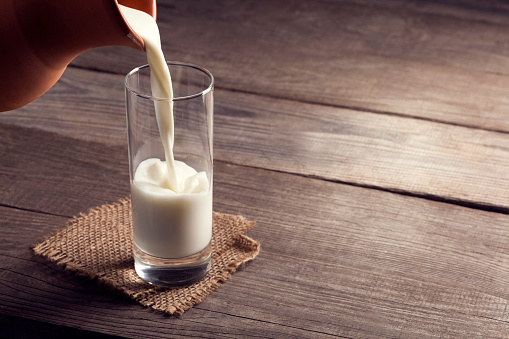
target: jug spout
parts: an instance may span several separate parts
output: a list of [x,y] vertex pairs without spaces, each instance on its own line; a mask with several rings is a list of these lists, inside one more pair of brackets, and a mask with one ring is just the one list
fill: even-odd
[[125,20],[119,8],[122,5],[143,11],[156,18],[156,0],[0,0],[0,70],[2,78],[0,85],[0,111],[6,111],[21,107],[38,98],[56,83],[69,63],[79,54],[89,49],[104,46],[126,46],[144,51],[144,42]]
[[144,49],[144,41],[131,27],[128,23],[119,7],[121,5],[142,11],[147,13],[156,19],[156,0],[112,0],[108,1],[102,0],[74,0],[72,1],[83,2],[88,9],[91,9],[92,15],[96,16],[95,22],[91,23],[87,17],[83,25],[86,28],[85,34],[75,33],[82,35],[82,39],[80,43],[83,47],[93,48],[103,46],[128,46],[143,51]]
[[[123,15],[118,5],[122,5],[128,7],[142,11],[152,16],[155,21],[157,12],[156,0],[115,0],[118,10],[118,12],[122,14],[123,23],[122,27],[127,27],[127,37],[135,43],[130,47],[141,49],[139,50],[144,50],[145,48],[143,39],[135,32],[129,24],[126,19]],[[119,39],[121,43],[125,40],[125,35],[121,35]],[[126,33],[125,29],[123,32]]]

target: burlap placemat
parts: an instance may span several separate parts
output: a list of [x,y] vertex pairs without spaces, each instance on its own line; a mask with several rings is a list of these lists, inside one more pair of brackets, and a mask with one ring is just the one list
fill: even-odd
[[258,242],[242,234],[254,226],[255,222],[248,221],[243,217],[213,212],[212,260],[210,271],[204,279],[189,286],[174,288],[156,287],[147,283],[138,277],[134,269],[132,238],[131,213],[130,198],[125,198],[116,203],[94,208],[90,212],[70,219],[64,229],[52,235],[43,242],[33,246],[34,252],[77,274],[93,279],[113,290],[123,294],[145,306],[173,315],[179,315],[205,299],[209,294],[227,280],[240,265],[255,258],[259,252],[260,247]]

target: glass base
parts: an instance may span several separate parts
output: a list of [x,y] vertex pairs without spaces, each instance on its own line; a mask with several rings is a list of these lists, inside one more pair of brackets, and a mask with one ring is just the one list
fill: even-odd
[[161,258],[152,256],[142,251],[134,243],[134,251],[135,269],[140,278],[154,285],[172,287],[188,285],[196,282],[202,279],[209,272],[210,268],[211,248],[210,244],[203,250],[191,256],[183,258],[169,259]]

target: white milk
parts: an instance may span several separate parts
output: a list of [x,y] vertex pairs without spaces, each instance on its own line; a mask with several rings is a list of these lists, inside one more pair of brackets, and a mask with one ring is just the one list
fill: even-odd
[[[138,248],[150,255],[163,258],[180,258],[194,254],[202,250],[209,244],[212,234],[212,189],[205,172],[199,172],[182,162],[174,160],[173,151],[174,134],[173,113],[173,101],[155,101],[156,116],[166,160],[150,159],[145,160],[138,165],[131,186],[134,233],[134,240]],[[173,93],[170,74],[162,52],[158,28],[154,19],[146,13],[124,6],[120,6],[123,14],[134,31],[140,35],[144,41],[151,72],[152,96],[162,98],[173,98]]]
[[165,258],[178,258],[188,256],[198,252],[205,248],[211,240],[212,232],[212,193],[205,172],[197,172],[191,167],[180,161],[175,161],[176,176],[179,180],[180,193],[176,193],[166,186],[168,174],[166,164],[158,159],[147,159],[138,166],[131,188],[133,212],[134,235],[135,242],[139,249],[153,256]]

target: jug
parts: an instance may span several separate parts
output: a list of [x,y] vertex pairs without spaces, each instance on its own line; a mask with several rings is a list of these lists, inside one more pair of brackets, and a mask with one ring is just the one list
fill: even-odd
[[122,5],[143,11],[156,18],[156,0],[0,0],[0,112],[19,108],[38,98],[56,83],[70,62],[81,53],[92,48],[104,46],[127,46],[144,51],[144,41],[132,29],[124,18],[118,6]]

